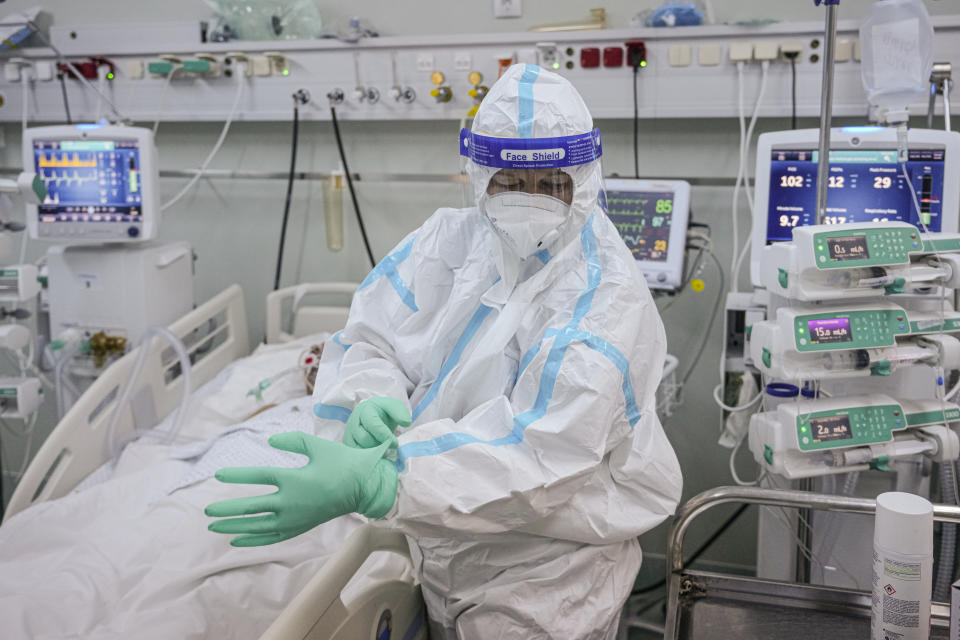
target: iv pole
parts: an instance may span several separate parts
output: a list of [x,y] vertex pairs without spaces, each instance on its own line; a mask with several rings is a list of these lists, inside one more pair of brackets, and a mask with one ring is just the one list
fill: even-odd
[[840,0],[814,0],[816,5],[824,4],[826,9],[825,28],[825,44],[823,66],[821,97],[821,114],[818,151],[817,180],[816,217],[815,224],[819,225],[824,224],[826,213],[832,109],[833,80],[835,63],[835,51],[837,20],[836,12]]

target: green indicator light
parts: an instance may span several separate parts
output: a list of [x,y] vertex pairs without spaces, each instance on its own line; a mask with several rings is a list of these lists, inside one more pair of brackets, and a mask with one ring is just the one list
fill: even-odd
[[642,67],[646,67],[647,66],[647,62],[644,60],[640,62],[640,66]]
[[108,73],[106,77],[111,80],[114,79],[115,75],[115,74],[111,72],[109,73]]
[[801,432],[807,432],[808,430],[808,428],[804,426],[805,427],[801,427]]
[[560,63],[556,62],[552,65],[554,69],[559,69],[560,67]]
[[282,71],[282,75],[284,76],[288,76],[290,73],[289,69],[285,69]]
[[803,334],[805,331],[805,329],[801,328],[799,328],[798,331],[798,333]]

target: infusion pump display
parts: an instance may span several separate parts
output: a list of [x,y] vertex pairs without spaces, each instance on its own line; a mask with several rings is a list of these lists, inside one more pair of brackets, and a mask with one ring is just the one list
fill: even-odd
[[36,239],[74,242],[128,242],[148,239],[156,236],[157,201],[157,171],[152,131],[142,128],[104,125],[78,125],[30,128],[24,134],[24,166],[31,166],[46,187],[47,195],[42,203],[28,207],[28,225],[31,236]]
[[[847,149],[830,151],[826,224],[901,221],[920,226],[926,225],[931,232],[941,232],[944,179],[945,149],[925,149],[911,150],[905,166],[909,181],[905,180],[896,149],[867,150]],[[803,149],[775,149],[771,152],[767,236],[767,242],[790,241],[793,227],[815,224],[818,151]],[[919,220],[910,187],[911,183],[921,207]]]
[[689,214],[689,184],[683,181],[659,181],[616,179],[607,179],[605,183],[605,198],[602,202],[610,219],[643,272],[648,285],[653,288],[675,289],[682,284],[684,247]]

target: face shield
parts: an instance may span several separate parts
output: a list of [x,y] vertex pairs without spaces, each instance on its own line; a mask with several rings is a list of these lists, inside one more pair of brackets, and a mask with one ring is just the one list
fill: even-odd
[[543,138],[502,138],[482,135],[463,129],[461,133],[460,153],[468,158],[477,169],[481,169],[485,182],[478,203],[480,209],[503,242],[516,257],[525,259],[551,243],[569,217],[574,198],[579,168],[597,163],[601,154],[600,134],[598,130],[570,136]]

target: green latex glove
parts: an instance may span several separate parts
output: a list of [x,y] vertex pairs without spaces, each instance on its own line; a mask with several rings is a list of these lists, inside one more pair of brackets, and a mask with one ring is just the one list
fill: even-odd
[[245,467],[225,468],[216,472],[215,477],[222,482],[229,483],[275,485],[279,491],[264,495],[219,501],[207,506],[205,512],[208,516],[227,519],[214,521],[208,528],[214,532],[228,534],[243,534],[231,540],[231,545],[241,547],[268,545],[294,537],[336,517],[355,512],[374,519],[386,515],[396,499],[398,474],[395,464],[382,457],[389,444],[367,449],[352,448],[338,442],[326,440],[300,431],[272,435],[268,441],[274,448],[308,456],[310,460],[305,466],[293,469],[266,467]]
[[390,448],[395,448],[399,445],[395,434],[396,426],[407,426],[411,424],[411,415],[409,409],[398,399],[387,397],[375,397],[361,401],[353,411],[347,421],[343,437],[344,444],[357,448],[374,448],[383,443],[389,443]]

